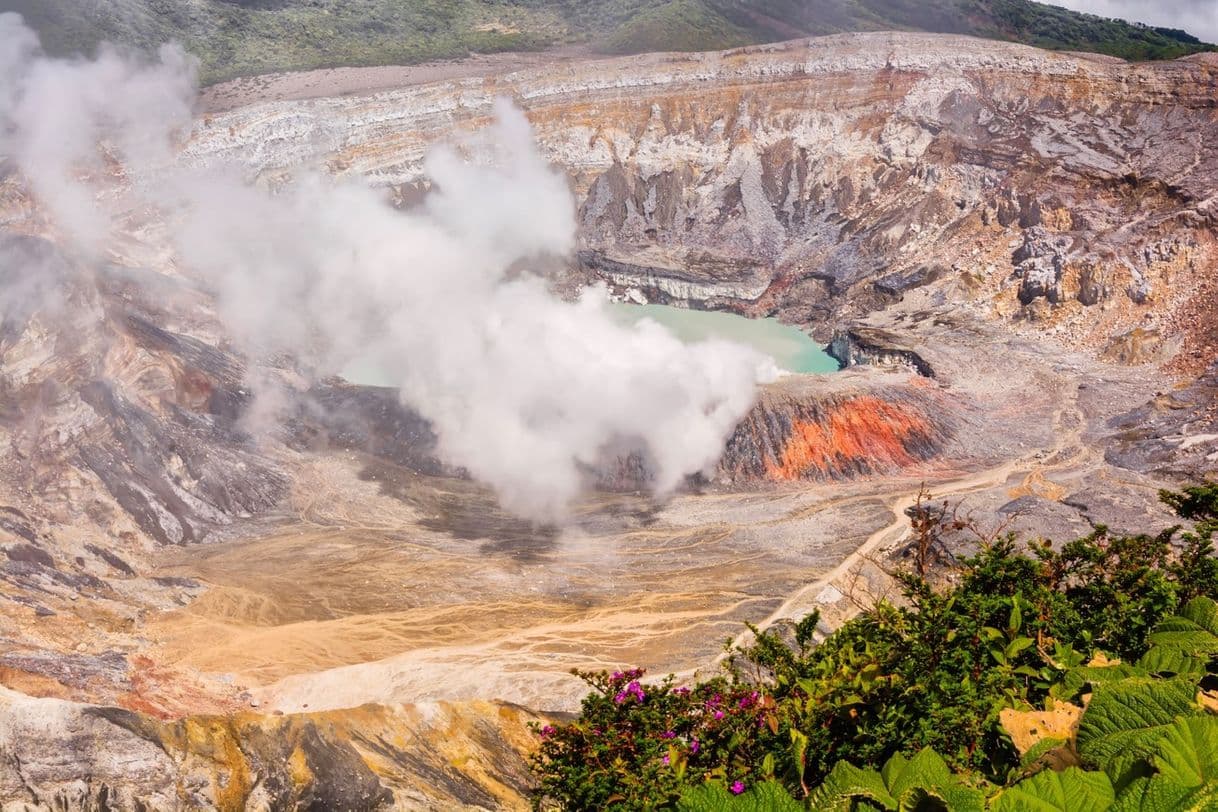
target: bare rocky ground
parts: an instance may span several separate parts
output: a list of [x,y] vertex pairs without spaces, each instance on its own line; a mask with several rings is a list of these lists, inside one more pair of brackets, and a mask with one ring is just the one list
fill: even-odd
[[[298,165],[366,175],[407,204],[423,192],[418,163],[425,144],[485,121],[493,97],[508,93],[526,108],[548,155],[567,169],[580,204],[581,252],[553,281],[563,291],[601,280],[623,296],[781,317],[818,335],[855,366],[831,376],[791,376],[769,387],[728,444],[718,475],[656,505],[624,473],[608,477],[565,527],[533,527],[501,512],[487,492],[434,460],[430,429],[386,391],[304,379],[288,360],[251,366],[230,351],[207,298],[167,258],[155,223],[133,212],[128,240],[101,270],[64,255],[15,174],[0,181],[0,220],[11,255],[49,268],[76,320],[70,332],[36,313],[6,313],[0,336],[0,598],[0,683],[0,796],[23,808],[322,807],[509,808],[525,805],[527,720],[575,708],[580,688],[567,669],[640,664],[656,672],[706,670],[743,621],[774,622],[820,607],[831,625],[889,588],[880,569],[901,558],[908,509],[923,486],[982,527],[1067,539],[1101,523],[1123,531],[1170,525],[1155,490],[1212,475],[1218,464],[1213,302],[1218,146],[1213,101],[1218,65],[1207,58],[1140,66],[967,39],[883,34],[827,38],[727,53],[503,67],[375,92],[227,106],[214,100],[182,152],[185,162],[239,161],[261,181],[278,181]],[[278,408],[270,433],[246,432],[260,381],[296,393]]]

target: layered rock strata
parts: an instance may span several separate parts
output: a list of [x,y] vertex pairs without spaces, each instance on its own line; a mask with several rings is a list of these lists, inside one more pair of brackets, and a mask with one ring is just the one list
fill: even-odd
[[272,178],[304,163],[367,176],[407,198],[417,194],[422,150],[436,138],[484,123],[494,97],[506,94],[527,109],[550,158],[568,170],[579,199],[584,273],[653,301],[675,299],[810,322],[827,341],[832,318],[878,309],[928,285],[980,304],[998,318],[1013,319],[1096,346],[1136,326],[1184,335],[1183,366],[1202,369],[1213,340],[1188,303],[1213,263],[1218,138],[1214,138],[1218,61],[1205,55],[1169,63],[1137,64],[965,38],[910,34],[860,34],[816,39],[717,54],[665,55],[582,63],[418,86],[361,97],[257,104],[205,118],[186,147],[190,160],[239,160],[252,174]]

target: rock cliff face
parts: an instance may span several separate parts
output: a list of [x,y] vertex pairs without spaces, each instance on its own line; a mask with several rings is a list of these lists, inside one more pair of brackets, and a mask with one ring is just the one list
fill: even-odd
[[743,620],[786,617],[808,607],[802,592],[839,596],[823,582],[857,547],[899,542],[908,493],[921,481],[975,499],[983,516],[1029,507],[1026,530],[1155,521],[1154,488],[1214,471],[1215,203],[1218,198],[1218,63],[1209,57],[1145,66],[960,38],[877,34],[837,37],[724,53],[581,62],[336,98],[253,104],[202,117],[182,148],[184,162],[238,161],[258,183],[280,183],[301,166],[369,176],[405,207],[426,193],[419,162],[427,144],[484,123],[498,94],[524,105],[550,158],[567,170],[579,205],[580,252],[551,279],[562,292],[599,279],[626,297],[778,316],[828,341],[848,370],[825,378],[790,376],[768,387],[728,442],[720,467],[662,506],[630,493],[646,474],[628,461],[606,476],[620,491],[593,495],[567,528],[535,527],[502,514],[488,494],[436,460],[432,430],[389,391],[309,379],[289,358],[249,361],[230,350],[208,296],[159,252],[155,225],[132,213],[132,240],[99,269],[63,252],[17,176],[0,168],[0,284],[42,279],[36,296],[0,300],[0,684],[0,750],[26,754],[0,766],[0,793],[35,808],[367,808],[507,808],[524,805],[527,712],[492,697],[569,711],[581,691],[567,669],[631,663],[663,670],[702,667]]
[[[0,794],[7,808],[89,810],[258,809],[496,809],[517,806],[530,781],[521,753],[531,737],[526,724],[539,718],[521,709],[489,703],[466,704],[436,703],[405,708],[365,707],[339,713],[269,717],[251,713],[183,718],[168,722],[118,708],[84,706],[52,698],[34,699],[0,687],[0,744],[10,755],[0,767]],[[450,765],[458,754],[463,764],[459,772]]]
[[730,438],[720,467],[733,481],[797,481],[805,479],[842,479],[878,473],[895,473],[936,456],[953,433],[952,406],[942,394],[928,387],[909,386],[904,380],[897,386],[847,386],[842,393],[819,380],[793,376],[764,391],[759,402]]
[[1186,337],[1180,364],[1199,370],[1209,350],[1206,326],[1185,311],[1213,258],[1218,140],[1214,138],[1218,60],[1205,55],[1165,64],[1131,65],[1107,58],[1052,54],[1016,45],[928,35],[867,34],[824,38],[720,54],[646,56],[420,86],[370,96],[255,105],[204,119],[186,150],[196,160],[237,159],[258,175],[273,176],[307,161],[366,175],[410,197],[424,146],[454,129],[483,123],[495,95],[508,95],[526,107],[551,158],[568,169],[579,197],[585,272],[656,300],[677,299],[783,317],[825,331],[830,320],[879,308],[927,285],[991,307],[999,318],[1022,319],[1100,347],[1115,333],[1152,325]]

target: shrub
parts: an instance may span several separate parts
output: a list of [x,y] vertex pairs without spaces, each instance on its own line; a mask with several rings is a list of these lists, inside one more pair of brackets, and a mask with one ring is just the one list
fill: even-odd
[[[642,683],[642,671],[579,674],[592,688],[575,723],[541,728],[542,741],[533,763],[541,784],[537,802],[569,809],[658,809],[711,801],[739,789],[740,804],[753,803],[773,778],[797,799],[807,799],[833,775],[830,787],[869,777],[867,770],[906,762],[940,775],[954,770],[952,797],[977,799],[969,787],[999,788],[1026,777],[1027,766],[998,721],[1004,708],[1039,708],[1051,696],[1063,701],[1075,697],[1102,669],[1083,664],[1100,652],[1131,664],[1103,672],[1103,678],[1198,678],[1218,648],[1204,596],[1218,594],[1212,535],[1218,527],[1218,488],[1208,486],[1162,496],[1184,518],[1197,523],[1189,533],[1175,527],[1153,536],[1111,536],[1104,527],[1057,550],[1042,541],[1022,548],[1009,536],[982,545],[976,556],[960,561],[954,585],[937,590],[920,574],[897,574],[904,591],[900,604],[882,603],[852,619],[816,646],[811,641],[819,618],[814,613],[795,626],[791,642],[772,630],[754,630],[753,643],[731,651],[722,675],[684,688],[670,677],[653,686]],[[1139,763],[1153,767],[1153,754],[1141,753]],[[1084,775],[1080,787],[1097,783]]]
[[541,745],[533,760],[541,778],[541,795],[568,809],[607,809],[616,805],[626,809],[648,809],[674,803],[686,786],[714,780],[743,789],[765,774],[766,759],[760,729],[775,729],[774,700],[748,684],[719,677],[688,688],[675,686],[672,676],[653,686],[641,684],[642,669],[611,673],[576,672],[593,689],[583,702],[580,718],[572,724],[538,727]]

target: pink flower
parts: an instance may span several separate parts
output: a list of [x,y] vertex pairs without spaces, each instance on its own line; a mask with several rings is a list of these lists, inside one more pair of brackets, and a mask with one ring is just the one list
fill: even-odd
[[696,753],[700,750],[700,745],[697,739],[692,739],[690,745],[690,753]]
[[611,679],[615,681],[620,680],[624,678],[624,674],[619,671],[615,671],[612,675]]
[[615,704],[621,704],[625,702],[629,696],[633,696],[638,702],[642,703],[645,699],[645,693],[638,681],[631,681],[623,690],[618,692],[614,697]]
[[739,780],[737,780],[731,784],[729,788],[731,792],[735,795],[739,795],[743,793],[745,789],[745,786],[743,782]]
[[687,696],[690,692],[688,687],[682,686],[674,689],[674,693],[681,696]]
[[724,712],[720,710],[716,710],[713,715],[714,720],[720,720],[724,718]]
[[670,756],[666,754],[662,757],[661,761],[663,765],[668,766],[670,763]]
[[546,725],[540,729],[539,734],[541,738],[545,739],[554,734],[556,731],[554,727],[550,725]]
[[671,739],[675,738],[675,732],[671,730],[668,730],[661,733],[660,736],[661,739]]

